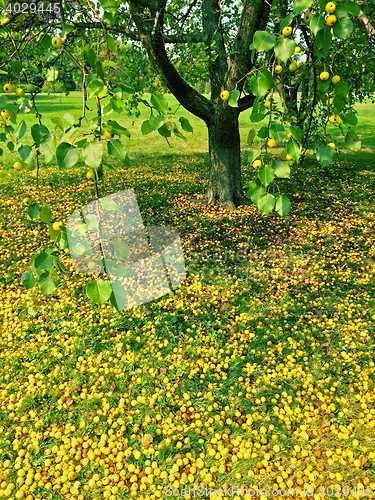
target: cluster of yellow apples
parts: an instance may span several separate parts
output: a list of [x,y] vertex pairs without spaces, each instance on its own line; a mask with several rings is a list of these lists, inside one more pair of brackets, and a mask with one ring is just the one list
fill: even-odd
[[[5,93],[13,93],[14,89],[13,85],[10,83],[8,83],[4,85],[3,89]],[[25,91],[21,88],[17,88],[15,91],[16,96],[18,97],[22,97],[25,95]],[[35,86],[32,84],[27,84],[26,88],[27,92],[31,92],[31,93],[35,91]]]
[[[322,81],[326,81],[329,77],[329,73],[326,71],[324,71],[320,73],[320,78]],[[333,84],[337,84],[341,79],[339,75],[334,75],[336,76],[333,76],[331,81],[332,81]]]

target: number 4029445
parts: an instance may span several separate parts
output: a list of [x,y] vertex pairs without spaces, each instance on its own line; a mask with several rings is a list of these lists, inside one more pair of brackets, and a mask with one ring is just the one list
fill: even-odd
[[53,14],[60,14],[60,3],[45,3],[42,1],[38,2],[25,3],[17,2],[9,2],[6,9],[12,15],[20,13],[25,14],[43,14],[45,13],[50,15]]

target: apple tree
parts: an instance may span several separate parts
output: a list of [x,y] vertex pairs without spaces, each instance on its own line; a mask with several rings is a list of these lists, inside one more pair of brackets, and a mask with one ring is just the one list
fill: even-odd
[[[345,138],[345,146],[355,150],[361,146],[355,131],[357,120],[350,96],[351,90],[347,81],[340,77],[339,50],[344,55],[361,7],[354,1],[297,0],[293,2],[252,0],[237,1],[197,0],[101,0],[95,4],[85,0],[62,0],[55,4],[31,3],[25,14],[16,9],[13,0],[0,0],[2,19],[0,27],[1,49],[0,75],[5,93],[0,98],[0,107],[3,111],[0,140],[21,162],[36,166],[36,176],[44,164],[56,164],[61,169],[89,166],[98,197],[98,185],[107,169],[114,168],[113,158],[125,167],[130,161],[120,137],[129,136],[129,131],[109,116],[113,111],[136,115],[139,105],[147,106],[151,115],[142,125],[143,135],[157,131],[169,144],[172,134],[184,140],[193,130],[188,120],[182,115],[177,122],[168,104],[167,96],[152,87],[149,100],[142,95],[140,73],[149,63],[165,85],[185,109],[204,121],[208,130],[209,170],[208,187],[201,203],[220,204],[230,210],[242,204],[255,203],[263,215],[275,210],[282,217],[289,213],[291,205],[286,194],[280,194],[277,178],[289,178],[293,163],[301,160],[308,147],[314,147],[318,161],[324,166],[332,162],[335,144],[327,142],[327,136],[335,127]],[[53,119],[55,129],[49,130],[43,123],[43,117],[38,109],[38,96],[44,80],[31,83],[30,74],[40,74],[40,68],[47,82],[55,82],[63,72],[71,74],[82,86],[82,112],[77,121],[70,113]],[[241,176],[239,114],[250,110],[250,126],[266,119],[267,123],[258,130],[250,128],[247,142],[251,145],[256,136],[263,142],[262,148],[251,152],[248,161],[259,167],[257,178],[246,186],[251,202],[244,194]],[[295,115],[283,103],[281,107],[272,99],[284,77],[293,90],[302,85],[302,98],[298,104],[298,93],[294,90],[290,102],[306,111],[304,123],[298,123]],[[60,251],[67,247],[66,231],[53,229],[53,219],[48,207],[32,204],[28,209],[30,218],[38,218],[49,225],[51,237]],[[53,289],[59,267],[56,260],[44,259],[42,274],[47,290]],[[22,113],[33,113],[36,123],[31,127],[32,145],[22,143],[27,128]],[[130,41],[142,57],[128,57],[128,66],[121,72],[122,56]],[[199,77],[210,81],[211,93],[208,98],[193,87]],[[325,132],[308,143],[317,115]],[[88,98],[95,98],[96,116],[89,121],[86,115]],[[296,49],[302,39],[305,62],[294,60]],[[24,282],[31,286],[38,273],[33,277],[29,273]],[[273,154],[279,144],[285,146],[281,153]],[[143,60],[143,49],[147,52],[148,61]]]

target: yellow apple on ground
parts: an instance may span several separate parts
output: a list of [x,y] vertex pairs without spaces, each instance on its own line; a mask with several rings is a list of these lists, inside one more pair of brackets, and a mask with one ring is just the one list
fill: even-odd
[[261,162],[260,160],[255,160],[253,163],[253,167],[256,168],[260,167],[262,163]]
[[333,26],[333,25],[337,20],[336,16],[332,14],[331,15],[327,17],[326,22],[327,25],[329,26]]
[[275,68],[275,72],[277,73],[281,73],[282,71],[282,67],[281,65],[277,65]]
[[15,92],[16,94],[16,96],[21,97],[23,97],[25,94],[24,90],[21,88],[17,88]]
[[12,93],[14,88],[12,84],[8,83],[9,84],[5,84],[3,88],[5,93]]
[[328,147],[329,146],[334,149],[335,149],[336,146],[335,145],[333,142],[329,142],[331,143],[328,143]]
[[54,222],[52,226],[55,231],[59,231],[60,229],[61,222]]
[[6,119],[10,117],[10,113],[7,109],[3,109],[1,112],[1,116]]
[[267,100],[264,104],[267,109],[270,109],[271,107],[271,102]]
[[97,266],[95,262],[94,261],[90,261],[88,264],[88,269],[92,270],[96,268]]
[[288,26],[283,28],[282,33],[285,36],[290,36],[292,33],[292,27]]
[[321,71],[320,78],[322,81],[326,81],[329,77],[329,73],[327,71],[323,71],[322,73]]
[[327,13],[332,13],[334,12],[336,7],[335,3],[331,2],[328,2],[330,3],[327,3],[325,9]]
[[334,115],[334,114],[330,116],[329,121],[333,124],[338,122],[339,118],[339,116],[338,115]]
[[19,170],[17,171],[22,171],[24,167],[23,163],[18,161],[19,162],[15,162],[14,165],[14,169]]
[[229,99],[230,93],[226,90],[225,90],[221,92],[220,96],[223,101],[225,101]]
[[27,84],[26,90],[28,91],[26,92],[34,92],[35,90],[35,86],[32,84]]
[[104,134],[107,139],[110,140],[114,138],[115,134],[111,133],[107,131],[105,131]]
[[28,206],[30,206],[32,203],[32,199],[28,197],[26,197],[25,199],[24,197],[23,203]]
[[331,79],[333,80],[331,80],[333,84],[337,84],[341,79],[340,76],[336,75]]
[[87,172],[87,179],[89,180],[93,180],[95,179],[95,175],[94,171],[91,170]]
[[53,37],[52,39],[52,43],[53,47],[57,48],[61,48],[62,46],[62,40],[58,37]]
[[310,22],[313,17],[313,14],[309,11],[304,14],[304,21],[308,23]]
[[268,140],[268,146],[271,148],[273,148],[277,146],[278,144],[274,138],[272,138]]

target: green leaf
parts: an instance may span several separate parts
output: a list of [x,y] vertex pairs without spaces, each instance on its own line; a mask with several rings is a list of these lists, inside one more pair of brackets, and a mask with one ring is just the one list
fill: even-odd
[[94,214],[90,214],[85,217],[85,221],[88,229],[92,231],[98,231],[98,219],[96,215]]
[[168,128],[166,123],[165,123],[158,129],[158,132],[161,136],[165,137],[169,137],[171,136],[171,132]]
[[55,124],[63,131],[64,131],[64,125],[63,121],[61,117],[54,117],[50,120]]
[[141,129],[142,135],[146,135],[150,133],[154,130],[151,126],[149,122],[149,120],[145,120],[142,124]]
[[176,125],[175,125],[172,131],[173,131],[174,134],[178,137],[186,141],[187,141],[187,139],[179,130]]
[[248,134],[247,140],[247,144],[250,146],[252,143],[256,135],[256,133],[255,129],[251,129]]
[[277,41],[274,48],[275,54],[278,59],[283,62],[286,63],[289,58],[293,55],[294,51],[296,45],[294,41],[288,38],[284,37],[280,37]]
[[274,169],[274,172],[277,177],[282,178],[290,178],[290,166],[288,162],[284,162],[281,160],[272,160],[271,164]]
[[117,4],[115,0],[100,0],[100,3],[104,10],[109,13],[112,14],[116,14],[118,8]]
[[247,193],[253,202],[253,203],[257,204],[259,199],[267,194],[267,190],[262,186],[256,187]]
[[12,69],[13,76],[16,78],[18,78],[21,72],[23,67],[22,63],[18,60],[16,59],[14,59],[10,61],[10,65]]
[[115,307],[117,311],[122,311],[124,308],[126,304],[127,300],[127,293],[124,288],[120,281],[116,280],[111,283],[112,288],[112,292],[110,296],[110,300],[111,304]]
[[98,168],[102,162],[103,152],[103,148],[102,143],[97,141],[93,141],[85,144],[82,150],[82,155],[83,159],[88,166],[94,169]]
[[111,120],[110,120],[105,127],[106,130],[117,135],[124,135],[130,138],[130,132],[124,127],[120,125],[117,121]]
[[291,25],[293,18],[294,18],[294,14],[291,12],[283,19],[282,20],[280,24],[280,30],[282,31],[284,27]]
[[121,141],[117,139],[113,139],[109,141],[107,141],[107,144],[108,154],[118,160],[122,162],[125,167],[129,164],[129,158],[126,151],[125,147],[121,142]]
[[255,98],[250,117],[251,122],[258,122],[263,120],[266,114],[266,108],[261,104],[260,104],[258,99],[256,99]]
[[57,163],[60,169],[67,169],[72,168],[76,165],[79,160],[79,154],[78,150],[75,146],[65,142],[63,142],[56,148],[56,153]]
[[281,142],[285,139],[286,135],[286,132],[282,124],[277,124],[273,123],[270,128],[270,134],[277,142]]
[[31,128],[31,134],[38,148],[39,146],[41,141],[43,137],[48,136],[49,132],[48,128],[46,126],[38,124],[34,124]]
[[86,289],[86,293],[88,297],[96,304],[101,305],[105,303],[109,298],[112,292],[111,284],[101,279],[96,281],[91,281],[87,284]]
[[108,91],[107,87],[101,82],[98,80],[94,80],[88,85],[87,90],[87,94],[89,98],[95,97],[99,97],[99,98],[103,97],[107,95]]
[[43,205],[40,209],[39,216],[40,220],[45,223],[50,223],[52,219],[51,212],[51,208],[47,205]]
[[246,186],[247,187],[249,192],[254,189],[257,185],[255,181],[253,180],[251,181],[249,181]]
[[315,15],[311,20],[309,24],[311,30],[315,37],[319,31],[324,29],[326,25],[325,26],[325,21],[324,17],[320,15]]
[[257,206],[260,211],[262,215],[267,215],[265,214],[269,213],[274,209],[276,200],[275,198],[272,194],[268,193],[258,199]]
[[75,29],[74,25],[66,23],[63,28],[62,32],[62,36],[71,32],[75,30]]
[[18,140],[19,140],[23,137],[26,132],[26,128],[27,129],[25,121],[24,120],[20,122],[14,133],[15,138]]
[[354,126],[356,126],[358,121],[357,118],[357,117],[354,112],[348,112],[344,117],[344,122],[347,124]]
[[[184,117],[180,117],[179,122],[180,120],[181,126],[181,128],[185,131],[191,133],[193,133],[193,128],[190,123],[188,119]],[[159,127],[154,127],[157,128]]]
[[44,158],[46,163],[48,163],[52,160],[56,153],[56,149],[57,143],[56,137],[52,135],[47,135],[42,138],[39,149]]
[[345,138],[345,146],[351,150],[356,151],[360,150],[361,146],[361,142],[353,130],[349,130]]
[[36,205],[32,205],[28,207],[26,212],[33,221],[39,217],[39,207]]
[[31,159],[30,155],[31,155],[32,150],[30,146],[28,145],[23,145],[19,147],[17,151],[21,159],[24,163],[28,163]]
[[248,162],[251,163],[257,159],[260,155],[260,151],[250,151],[248,158]]
[[273,48],[276,42],[276,35],[267,31],[256,31],[254,35],[254,37],[253,42],[254,46],[258,52],[267,51]]
[[58,69],[54,66],[47,70],[46,77],[47,75],[47,81],[52,82],[52,81],[56,81],[58,77]]
[[107,197],[106,197],[99,199],[99,202],[102,208],[103,208],[110,211],[118,211],[120,208],[118,204],[113,200]]
[[127,269],[123,266],[115,262],[114,262],[107,259],[105,261],[105,266],[108,272],[109,273],[114,276],[119,277],[125,277],[127,274]]
[[51,295],[55,290],[57,286],[56,278],[47,271],[43,272],[39,277],[38,285],[40,289],[45,296]]
[[24,285],[26,289],[30,289],[34,287],[35,283],[35,278],[32,272],[33,271],[28,270],[23,273],[21,277],[22,284]]
[[320,146],[317,151],[316,156],[317,159],[323,167],[327,166],[332,160],[334,155],[334,149],[329,146]]
[[313,3],[314,0],[295,0],[293,4],[293,10],[296,15],[300,14],[303,10],[309,9]]
[[268,138],[268,127],[266,126],[264,126],[260,128],[257,134],[260,139],[264,139]]
[[127,259],[129,251],[129,249],[127,245],[123,240],[119,239],[115,239],[111,240],[112,245],[113,243],[115,257],[119,259]]
[[317,87],[318,91],[324,93],[329,89],[331,83],[329,79],[325,81],[322,81],[318,76]]
[[348,17],[343,17],[338,19],[334,25],[333,30],[334,34],[339,38],[344,40],[350,38],[351,35],[353,31],[353,24],[352,20]]
[[302,153],[301,148],[297,141],[293,138],[292,138],[287,142],[286,147],[287,153],[297,162],[298,162]]
[[235,90],[230,93],[230,95],[228,101],[227,101],[229,106],[232,107],[238,107],[238,100],[240,95],[240,91],[239,90]]
[[88,241],[84,239],[83,239],[75,245],[72,249],[72,252],[76,254],[77,255],[92,255],[92,248]]
[[302,143],[303,134],[302,129],[298,126],[294,125],[290,127],[290,128],[292,135],[297,142]]
[[262,164],[259,168],[258,176],[260,180],[264,187],[266,187],[273,181],[275,176],[273,168],[269,165],[264,165]]
[[286,196],[279,196],[276,201],[275,209],[276,211],[280,216],[284,217],[289,214],[291,207],[291,203],[288,197]]
[[332,38],[331,29],[329,26],[325,26],[324,29],[321,30],[317,33],[316,38],[316,42],[318,50],[319,55],[321,55],[324,59],[328,56],[331,46]]
[[36,257],[34,261],[34,266],[37,271],[42,270],[49,269],[52,263],[52,257],[45,252],[40,252]]
[[107,33],[107,41],[110,52],[115,53],[117,52],[117,44],[115,39],[109,35]]
[[350,13],[354,16],[358,16],[360,13],[361,8],[359,4],[356,2],[354,2],[350,1],[345,3],[344,7],[347,9],[348,13]]
[[159,92],[155,92],[151,94],[151,103],[155,108],[158,111],[164,114],[168,112],[168,103],[164,96]]
[[87,62],[91,67],[95,67],[96,61],[96,54],[94,50],[88,45],[85,45],[83,50],[84,56]]

